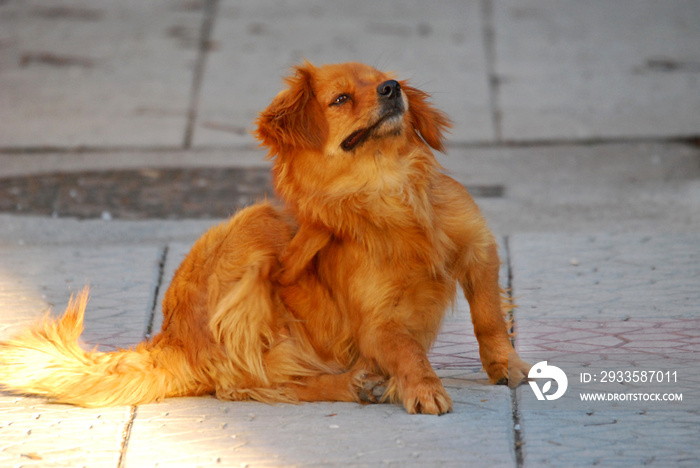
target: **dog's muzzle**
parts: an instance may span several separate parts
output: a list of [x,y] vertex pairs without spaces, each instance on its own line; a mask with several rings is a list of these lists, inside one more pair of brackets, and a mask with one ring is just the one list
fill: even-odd
[[378,85],[377,90],[378,99],[380,106],[380,117],[375,123],[368,127],[355,131],[344,140],[341,144],[341,148],[346,151],[351,151],[369,138],[373,132],[382,124],[389,119],[402,115],[405,110],[403,99],[401,97],[401,87],[399,82],[395,80],[388,80]]

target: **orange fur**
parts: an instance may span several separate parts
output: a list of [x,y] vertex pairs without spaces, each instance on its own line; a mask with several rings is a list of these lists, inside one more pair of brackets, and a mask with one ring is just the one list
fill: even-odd
[[523,380],[530,366],[514,355],[503,313],[505,302],[498,281],[499,261],[493,236],[465,188],[444,174],[429,148],[441,150],[449,119],[429,103],[427,94],[370,67],[354,63],[317,67],[305,62],[286,81],[287,86],[258,117],[256,135],[269,150],[276,189],[287,208],[280,208],[266,202],[244,209],[228,221],[202,235],[177,271],[163,302],[164,323],[160,334],[131,350],[113,353],[83,352],[77,345],[87,295],[81,295],[58,321],[48,320],[10,341],[0,343],[0,382],[11,391],[43,395],[57,401],[86,406],[145,403],[171,396],[214,393],[221,399],[273,401],[398,401],[411,413],[441,414],[451,410],[451,400],[428,361],[427,352],[437,336],[445,311],[453,303],[458,282],[468,299],[483,365],[493,383]]

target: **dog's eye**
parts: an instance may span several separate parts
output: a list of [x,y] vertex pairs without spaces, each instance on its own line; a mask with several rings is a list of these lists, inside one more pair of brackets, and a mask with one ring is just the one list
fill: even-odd
[[330,106],[335,106],[340,105],[350,100],[350,96],[346,94],[342,94],[338,96],[330,103]]

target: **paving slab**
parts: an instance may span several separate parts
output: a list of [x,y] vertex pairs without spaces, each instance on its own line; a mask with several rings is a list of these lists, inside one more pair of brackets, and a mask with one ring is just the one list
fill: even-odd
[[668,467],[691,467],[698,466],[700,455],[696,442],[700,416],[697,412],[675,411],[611,411],[601,415],[595,414],[589,415],[583,412],[526,412],[523,428],[526,435],[526,442],[523,446],[525,457],[524,467],[551,466],[575,467],[592,466],[615,467],[651,466]]
[[506,0],[493,2],[496,58],[495,70],[498,77],[498,107],[500,112],[503,138],[510,141],[636,137],[657,137],[697,135],[700,121],[700,27],[695,19],[700,17],[700,4],[691,0],[673,0],[662,2],[651,0],[594,1],[589,2],[542,0]]
[[241,144],[253,144],[253,138],[247,133],[258,113],[267,106],[282,88],[282,76],[288,75],[290,67],[307,59],[316,64],[361,61],[383,70],[396,72],[401,79],[408,79],[420,89],[433,94],[434,102],[455,120],[454,136],[461,141],[484,141],[493,139],[487,75],[478,3],[453,0],[437,0],[429,4],[418,0],[404,1],[395,0],[378,2],[367,0],[351,3],[308,0],[285,4],[269,0],[250,2],[220,0],[218,6],[200,99],[194,137],[195,146]]
[[71,294],[77,293],[86,286],[90,285],[90,301],[86,312],[84,342],[90,347],[105,343],[105,349],[129,346],[142,340],[143,334],[150,319],[154,292],[157,285],[161,248],[157,246],[140,246],[66,247],[15,246],[0,248],[0,287],[3,319],[1,336],[6,339],[13,333],[42,316],[50,309],[57,315],[63,311]]
[[227,168],[254,169],[271,167],[271,162],[265,159],[266,153],[263,149],[233,148],[214,149],[203,150],[128,150],[80,151],[75,152],[65,151],[28,152],[16,151],[0,152],[0,178],[7,179],[16,177],[56,173],[67,173],[84,171],[105,172],[118,170],[172,168]]
[[195,2],[157,0],[148,2],[129,0],[77,0],[67,5],[59,0],[35,0],[18,2],[3,2],[0,6],[0,122],[0,147],[160,146],[181,146],[189,108],[193,71],[198,49],[198,37],[202,14]]
[[441,417],[408,415],[400,406],[321,403],[297,405],[268,405],[251,402],[224,402],[209,398],[187,398],[168,400],[158,405],[139,406],[133,426],[125,466],[444,466],[512,466],[510,396],[507,388],[484,385],[456,376],[446,383],[454,403],[454,412]]
[[697,319],[697,306],[700,295],[700,236],[694,233],[657,235],[641,233],[635,234],[543,234],[517,234],[510,237],[511,263],[515,277],[514,287],[521,306],[518,312],[519,320],[584,321],[615,321],[687,319]]
[[[565,395],[555,401],[538,401],[528,385],[517,389],[519,418],[525,466],[638,466],[642,465],[675,466],[695,466],[700,460],[700,449],[695,448],[696,426],[700,419],[700,376],[697,372],[697,361],[700,356],[700,319],[697,314],[700,285],[700,235],[662,235],[628,234],[624,235],[516,234],[509,238],[514,292],[520,306],[516,314],[516,347],[532,364],[543,360],[562,369],[569,379]],[[614,395],[606,401],[583,401],[581,394]],[[681,394],[682,401],[653,401],[656,395]],[[632,375],[653,372],[657,380],[632,380]],[[611,371],[621,380],[610,380]]]
[[[107,351],[129,346],[142,340],[150,318],[154,292],[157,281],[161,249],[156,246],[51,247],[3,245],[0,249],[0,307],[1,311],[0,338],[5,339],[42,316],[51,308],[56,315],[62,312],[71,294],[80,290],[88,283],[91,287],[91,297],[85,317],[85,331],[82,338],[87,349],[100,345],[100,349]],[[117,466],[130,413],[129,408],[118,408],[89,410],[63,405],[47,404],[45,400],[0,394],[0,466]]]
[[652,142],[632,142],[582,145],[567,144],[544,146],[465,148],[454,147],[438,158],[453,177],[468,187],[485,187],[491,189],[492,196],[480,196],[477,200],[493,230],[502,235],[518,232],[609,232],[613,233],[634,232],[694,232],[700,228],[700,148],[691,144]]
[[117,467],[120,458],[123,438],[130,416],[130,408],[80,409],[66,405],[48,404],[41,399],[0,396],[0,466],[5,467]]
[[33,216],[19,216],[0,214],[0,246],[74,246],[78,244],[85,246],[121,246],[139,244],[164,245],[170,241],[194,241],[213,223],[209,220],[157,220],[115,221],[100,219],[79,220],[74,218],[60,218]]

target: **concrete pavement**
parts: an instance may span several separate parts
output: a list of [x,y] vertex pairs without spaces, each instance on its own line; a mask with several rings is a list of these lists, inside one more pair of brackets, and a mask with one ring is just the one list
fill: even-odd
[[[131,408],[86,410],[0,393],[0,466],[515,466],[698,466],[700,313],[700,36],[698,3],[689,0],[594,2],[531,0],[336,2],[313,0],[289,3],[264,0],[80,1],[0,1],[0,179],[35,181],[44,174],[174,168],[265,169],[268,163],[247,132],[255,115],[278,91],[287,68],[305,57],[317,63],[357,60],[395,71],[429,93],[456,120],[447,155],[440,159],[455,178],[471,188],[501,243],[503,281],[517,298],[516,346],[532,363],[545,360],[567,372],[569,390],[558,401],[538,401],[529,385],[515,390],[488,385],[480,365],[465,300],[458,300],[455,313],[447,319],[430,358],[454,400],[454,412],[443,417],[409,416],[398,406],[337,404],[275,405],[223,402],[210,398],[185,398]],[[160,326],[160,299],[178,263],[196,237],[216,220],[175,219],[121,220],[115,210],[106,219],[78,219],[32,215],[31,196],[28,205],[0,215],[0,338],[5,338],[51,309],[61,311],[71,294],[89,283],[92,289],[84,337],[86,346],[108,350],[137,343]],[[580,401],[580,393],[609,394],[683,394],[683,401]],[[607,371],[630,372],[628,382],[600,382]],[[631,382],[645,370],[657,382]],[[597,375],[597,381],[583,384],[582,374]],[[17,196],[9,182],[2,197]]]

